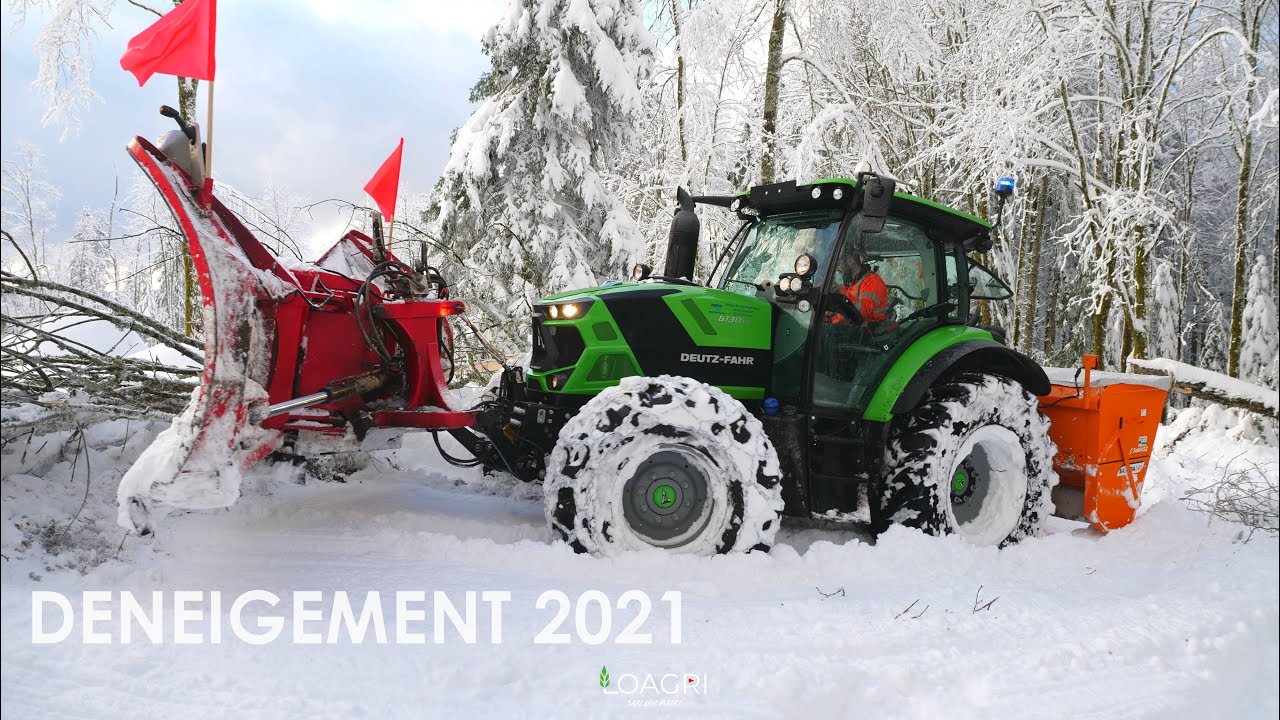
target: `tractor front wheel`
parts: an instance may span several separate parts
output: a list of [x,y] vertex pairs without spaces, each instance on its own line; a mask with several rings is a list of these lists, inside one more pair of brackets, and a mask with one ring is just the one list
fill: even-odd
[[968,373],[933,388],[919,407],[894,421],[887,446],[877,523],[881,531],[892,523],[918,528],[935,535],[954,533],[977,545],[1004,546],[1038,533],[1043,519],[1052,513],[1051,490],[1058,480],[1051,464],[1055,450],[1048,434],[1048,420],[1039,412],[1035,398],[1013,379]]
[[782,507],[779,461],[759,421],[736,400],[718,389],[685,377],[629,377],[589,401],[564,427],[548,460],[544,489],[546,514],[553,530],[577,551],[610,556],[622,551],[655,547],[675,552],[704,555],[769,548],[777,531]]

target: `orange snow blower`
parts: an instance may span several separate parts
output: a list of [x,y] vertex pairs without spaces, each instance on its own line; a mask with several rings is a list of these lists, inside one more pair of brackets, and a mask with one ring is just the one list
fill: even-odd
[[1053,497],[1058,515],[1086,520],[1096,530],[1105,532],[1123,527],[1132,522],[1140,505],[1141,492],[1172,379],[1166,376],[1149,376],[1095,371],[1098,360],[1096,355],[1084,355],[1081,369],[1044,368],[1052,384],[1051,393],[1040,398],[1040,409],[1051,420],[1050,435],[1059,450],[1053,461],[1060,480]]

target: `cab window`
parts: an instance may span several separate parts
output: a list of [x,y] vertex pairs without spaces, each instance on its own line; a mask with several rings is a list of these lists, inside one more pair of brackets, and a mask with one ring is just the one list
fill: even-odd
[[834,249],[842,217],[840,212],[823,211],[785,214],[770,217],[757,223],[749,229],[733,262],[721,280],[721,289],[754,297],[757,286],[767,282],[776,283],[782,274],[793,272],[796,259],[800,254],[809,253],[817,260],[814,277],[821,277],[826,273],[827,261]]
[[969,296],[971,300],[1003,300],[1013,297],[1013,292],[1007,285],[984,266],[971,258],[968,258],[969,274]]

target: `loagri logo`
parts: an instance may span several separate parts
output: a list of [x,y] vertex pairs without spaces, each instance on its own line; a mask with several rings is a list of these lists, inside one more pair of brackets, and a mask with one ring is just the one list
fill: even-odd
[[690,695],[707,695],[708,680],[705,674],[685,673],[640,674],[628,673],[620,673],[615,680],[610,675],[606,666],[602,666],[597,679],[603,695],[621,695],[627,698],[627,704],[633,706],[647,706],[662,707],[679,705]]

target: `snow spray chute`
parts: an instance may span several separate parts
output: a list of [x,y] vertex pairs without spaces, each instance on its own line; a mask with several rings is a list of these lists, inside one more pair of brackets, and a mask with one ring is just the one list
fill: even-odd
[[677,200],[678,208],[670,225],[669,240],[663,276],[670,279],[682,278],[692,279],[695,267],[700,228],[700,222],[694,210],[694,200],[683,187],[677,189]]
[[429,268],[418,274],[369,237],[357,231],[348,232],[314,264],[280,263],[217,197],[201,198],[199,183],[184,169],[187,165],[139,136],[128,145],[128,152],[157,187],[186,238],[202,295],[205,366],[188,408],[156,439],[121,480],[118,495],[120,525],[146,535],[155,518],[173,508],[206,509],[233,505],[240,493],[240,471],[277,451],[290,432],[342,436],[350,426],[359,435],[372,427],[404,427],[451,431],[473,425],[476,413],[453,410],[448,401],[441,361],[442,347],[450,348],[452,335],[444,319],[464,312],[464,304],[448,299],[447,285]]

